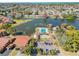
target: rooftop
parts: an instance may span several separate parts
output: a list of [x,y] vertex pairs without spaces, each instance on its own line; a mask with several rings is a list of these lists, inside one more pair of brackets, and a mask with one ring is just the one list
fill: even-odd
[[10,38],[6,37],[1,37],[0,40],[0,49],[1,49],[6,46],[6,45],[9,41]]
[[20,36],[15,36],[16,40],[15,40],[14,44],[16,44],[16,47],[21,48],[25,47],[29,40],[30,39],[29,36],[18,35]]
[[4,32],[5,30],[4,29],[0,29],[0,32]]

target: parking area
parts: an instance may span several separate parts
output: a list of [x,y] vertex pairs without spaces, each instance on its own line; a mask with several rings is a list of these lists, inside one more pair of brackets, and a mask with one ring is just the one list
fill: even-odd
[[3,53],[0,53],[0,56],[8,56],[11,52],[13,50],[11,50],[7,48]]

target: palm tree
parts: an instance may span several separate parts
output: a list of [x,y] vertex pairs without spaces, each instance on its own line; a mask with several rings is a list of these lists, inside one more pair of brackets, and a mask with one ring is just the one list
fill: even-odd
[[36,46],[34,44],[37,40],[32,38],[30,39],[28,44],[30,45],[28,46]]
[[37,55],[41,55],[42,52],[41,52],[40,48],[37,48]]
[[57,53],[55,49],[51,49],[53,50],[50,50],[51,55],[56,55]]
[[28,47],[26,47],[24,51],[24,54],[29,55],[30,55],[31,51],[30,53],[30,48]]
[[6,30],[7,32],[8,33],[12,35],[16,33],[16,30],[12,27],[11,27]]
[[43,51],[43,55],[46,55],[46,51],[44,49]]
[[24,53],[24,54],[28,55],[32,55],[33,56],[34,55],[34,51],[35,47],[31,46],[29,46],[25,48]]

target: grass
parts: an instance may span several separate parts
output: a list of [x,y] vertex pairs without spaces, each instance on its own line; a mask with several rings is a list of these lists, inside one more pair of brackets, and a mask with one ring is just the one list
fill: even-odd
[[15,19],[13,20],[17,23],[15,24],[13,24],[12,27],[14,27],[26,22],[33,21],[31,20],[25,20],[19,19]]
[[11,51],[13,52],[10,53],[10,56],[16,56],[17,54],[17,50],[15,49]]

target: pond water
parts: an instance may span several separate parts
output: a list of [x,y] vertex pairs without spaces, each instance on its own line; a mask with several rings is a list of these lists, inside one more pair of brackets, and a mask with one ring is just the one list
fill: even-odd
[[[44,24],[44,20],[40,19],[36,19],[38,20],[32,20],[31,22],[27,22],[15,27],[16,30],[19,31],[26,32],[28,34],[34,33],[36,26],[37,28],[40,24]],[[67,23],[74,26],[79,30],[79,20],[76,20],[72,22],[68,22],[67,20],[63,20],[63,21],[60,19],[55,19],[49,18],[46,20],[48,24],[52,24],[53,26],[57,26],[62,24],[63,23]]]

